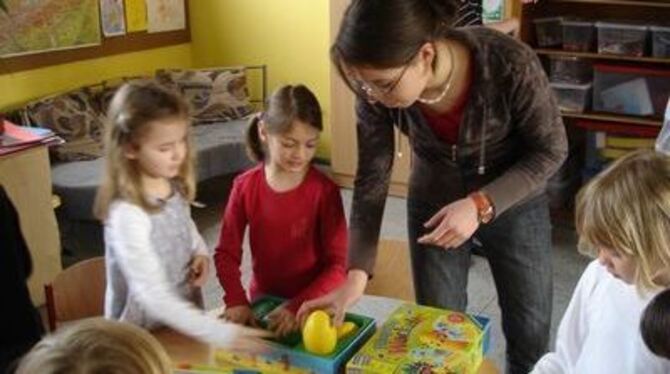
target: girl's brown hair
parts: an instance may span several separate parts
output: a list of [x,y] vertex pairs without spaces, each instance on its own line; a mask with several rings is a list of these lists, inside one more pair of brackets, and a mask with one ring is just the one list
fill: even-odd
[[71,326],[66,326],[55,333],[44,338],[22,359],[16,372],[18,374],[63,374],[165,374],[172,373],[171,361],[164,349],[156,339],[147,332],[131,324],[98,318],[93,318],[77,322]]
[[578,194],[576,206],[576,228],[579,235],[579,248],[581,252],[594,257],[598,256],[599,248],[605,248],[630,257],[636,262],[636,272],[634,282],[640,291],[649,290],[667,286],[667,275],[670,270],[670,157],[651,150],[642,150],[627,155],[616,161],[603,172],[592,179]]
[[[104,143],[105,163],[105,171],[102,183],[98,190],[94,208],[94,215],[102,220],[106,219],[110,205],[114,199],[123,199],[140,206],[147,211],[153,212],[160,208],[146,198],[142,192],[140,180],[141,175],[137,161],[126,157],[126,147],[136,147],[149,130],[149,125],[158,121],[175,118],[183,119],[189,125],[189,106],[180,95],[163,87],[152,81],[139,80],[127,83],[121,86],[112,99],[107,115]],[[186,156],[177,176],[174,180],[179,191],[191,202],[195,196],[195,179],[194,175],[195,163],[191,148],[190,135],[187,141]]]
[[315,95],[305,85],[285,85],[274,91],[267,101],[265,109],[263,113],[252,118],[249,123],[246,136],[247,152],[251,158],[257,161],[264,161],[266,157],[266,152],[259,135],[259,123],[262,122],[269,134],[283,134],[290,130],[295,120],[298,120],[311,126],[320,131],[323,129],[322,116],[321,108]]

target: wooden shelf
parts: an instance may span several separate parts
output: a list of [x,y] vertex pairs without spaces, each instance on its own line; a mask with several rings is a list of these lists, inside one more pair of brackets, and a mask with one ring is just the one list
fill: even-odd
[[670,3],[666,2],[666,0],[605,0],[551,0],[548,2],[557,3],[579,3],[602,4],[611,5],[632,6],[661,7],[670,8]]
[[578,57],[583,58],[605,60],[616,61],[639,62],[649,63],[666,64],[670,65],[670,58],[639,57],[620,55],[599,54],[594,52],[577,52],[561,50],[538,48],[534,49],[539,55],[556,56]]
[[562,116],[568,118],[583,119],[600,121],[615,122],[634,125],[647,126],[662,127],[662,120],[658,119],[651,119],[611,114],[595,113],[584,113],[568,112],[562,111]]

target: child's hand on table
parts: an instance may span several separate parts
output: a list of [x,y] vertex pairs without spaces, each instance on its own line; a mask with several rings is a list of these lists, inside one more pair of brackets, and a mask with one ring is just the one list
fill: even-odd
[[254,315],[251,309],[248,305],[240,305],[226,308],[224,312],[220,317],[234,323],[251,326],[254,327],[258,327],[258,325]]
[[299,330],[299,325],[295,314],[288,309],[283,305],[273,310],[272,312],[267,315],[268,324],[268,328],[274,332],[276,336],[282,337]]
[[193,286],[197,287],[201,287],[205,285],[208,276],[209,270],[209,257],[204,255],[194,255],[189,265],[189,283]]

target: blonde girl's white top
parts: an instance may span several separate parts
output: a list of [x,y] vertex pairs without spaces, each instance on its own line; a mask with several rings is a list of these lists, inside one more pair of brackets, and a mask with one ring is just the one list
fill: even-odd
[[208,315],[202,310],[202,296],[199,288],[191,287],[188,282],[188,265],[195,254],[208,255],[208,250],[191,217],[189,203],[178,193],[174,193],[157,213],[148,213],[138,206],[122,200],[113,201],[104,227],[107,285],[105,300],[105,317],[128,322],[150,329],[165,325],[205,342],[222,346],[230,345],[240,328]]
[[639,329],[641,314],[655,293],[640,296],[635,287],[627,284],[611,275],[598,261],[592,261],[580,279],[558,329],[555,351],[547,354],[540,359],[532,372],[533,374],[548,373],[610,373],[635,374],[639,373],[652,374],[670,373],[670,361],[656,356],[648,350],[642,339]]

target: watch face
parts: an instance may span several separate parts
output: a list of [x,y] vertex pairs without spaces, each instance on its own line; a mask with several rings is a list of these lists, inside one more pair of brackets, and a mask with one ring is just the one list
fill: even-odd
[[493,217],[494,213],[493,209],[494,208],[490,207],[481,213],[481,223],[487,223],[491,221]]

